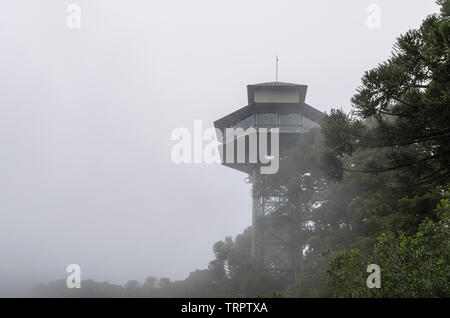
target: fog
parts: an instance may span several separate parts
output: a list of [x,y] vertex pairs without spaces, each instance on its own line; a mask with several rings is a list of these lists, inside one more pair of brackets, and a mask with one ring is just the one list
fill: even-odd
[[[3,0],[0,6],[0,295],[23,295],[28,287],[66,277],[66,266],[73,263],[81,265],[83,279],[90,278],[122,284],[131,279],[141,280],[150,275],[182,280],[193,270],[206,267],[212,256],[212,245],[226,236],[238,234],[251,224],[250,185],[244,182],[245,174],[216,164],[174,164],[169,153],[175,142],[170,139],[172,130],[181,126],[193,131],[194,120],[202,120],[205,128],[211,127],[213,121],[246,105],[246,84],[275,81],[275,56],[279,56],[279,81],[308,84],[307,103],[324,112],[334,108],[350,109],[350,100],[364,72],[388,57],[397,36],[411,28],[418,27],[425,15],[438,11],[433,0],[265,1],[232,0],[176,1],[73,0],[69,1]],[[71,29],[66,26],[66,6],[72,2],[81,6],[81,29]],[[373,30],[367,26],[367,6],[375,2],[381,9],[381,27]]]

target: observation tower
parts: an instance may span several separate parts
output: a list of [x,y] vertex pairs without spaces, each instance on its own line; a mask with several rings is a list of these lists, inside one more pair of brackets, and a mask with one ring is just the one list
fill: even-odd
[[[282,164],[281,155],[294,146],[300,134],[320,125],[323,113],[309,105],[305,101],[308,86],[276,81],[251,85],[247,85],[248,99],[248,104],[214,122],[214,127],[222,132],[222,136],[218,136],[219,148],[223,165],[246,173],[253,182],[252,227],[252,257],[255,263],[260,264],[280,277],[292,281],[297,268],[297,259],[301,252],[300,248],[296,244],[296,220],[294,211],[290,211],[286,204],[287,199],[275,193],[260,195],[255,192],[255,183],[260,178],[264,168],[268,170],[268,174],[273,173],[276,167],[275,161]],[[266,156],[261,156],[261,150],[266,151]],[[278,222],[274,222],[273,218],[278,218]]]

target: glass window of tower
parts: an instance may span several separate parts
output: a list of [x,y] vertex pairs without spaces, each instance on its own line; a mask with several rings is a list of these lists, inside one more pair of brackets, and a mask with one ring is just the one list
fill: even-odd
[[303,130],[308,130],[312,128],[318,127],[321,126],[317,123],[305,117],[302,118],[303,124]]
[[243,128],[245,130],[253,126],[253,115],[252,115],[245,118],[238,123],[238,127]]
[[279,116],[280,131],[289,132],[293,132],[300,131],[301,125],[301,120],[300,113],[280,113]]
[[277,118],[276,113],[258,113],[257,116],[257,123],[258,127],[276,127],[277,125]]

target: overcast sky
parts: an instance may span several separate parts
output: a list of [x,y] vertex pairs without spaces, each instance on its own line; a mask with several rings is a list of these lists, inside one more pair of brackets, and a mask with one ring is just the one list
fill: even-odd
[[[203,120],[206,129],[215,120],[246,105],[246,85],[275,80],[274,56],[280,56],[279,80],[308,85],[306,102],[322,111],[338,108],[350,109],[350,100],[364,72],[389,57],[396,36],[418,26],[425,16],[438,10],[433,0],[323,0],[269,1],[253,0],[154,1],[142,0],[1,0],[0,5],[0,295],[12,295],[22,287],[66,277],[65,267],[73,262],[81,266],[83,279],[123,283],[131,279],[142,280],[151,275],[183,280],[192,270],[205,267],[213,257],[212,244],[226,236],[241,233],[251,222],[250,186],[244,182],[244,174],[219,165],[171,163],[170,150],[175,143],[169,138],[173,129],[183,127],[193,130],[193,120]],[[70,2],[81,6],[81,29],[71,29],[66,26],[67,6]],[[368,5],[377,4],[381,10],[381,27],[375,29],[367,27]]]

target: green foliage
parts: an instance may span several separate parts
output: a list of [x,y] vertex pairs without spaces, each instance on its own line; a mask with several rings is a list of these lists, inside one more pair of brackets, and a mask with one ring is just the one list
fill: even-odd
[[[449,48],[450,38],[449,0],[437,1],[441,6],[441,14],[430,15],[423,22],[419,29],[409,31],[397,39],[391,58],[365,73],[362,79],[362,85],[352,99],[353,109],[352,114],[346,114],[341,110],[334,110],[323,120],[323,127],[327,149],[322,156],[329,167],[328,175],[338,180],[342,180],[344,170],[362,171],[376,173],[387,171],[400,170],[404,172],[404,176],[395,180],[402,184],[414,184],[418,186],[433,187],[450,181],[450,64]],[[345,165],[345,157],[368,149],[380,149],[379,153],[369,161],[361,162],[357,168]]]
[[[442,200],[435,211],[438,218],[437,222],[427,219],[422,222],[417,233],[411,236],[401,233],[397,236],[392,232],[384,232],[377,238],[377,242],[369,260],[365,262],[358,249],[340,251],[330,263],[328,273],[331,281],[330,286],[334,292],[334,296],[341,297],[450,297],[450,209],[449,194],[447,198]],[[367,274],[365,270],[369,263],[378,264],[381,268],[381,289],[369,289],[366,285]]]
[[359,297],[364,296],[367,287],[365,285],[365,264],[361,257],[359,249],[353,249],[349,251],[343,250],[338,252],[335,258],[331,261],[327,272],[331,279],[334,292],[333,296],[338,297]]

